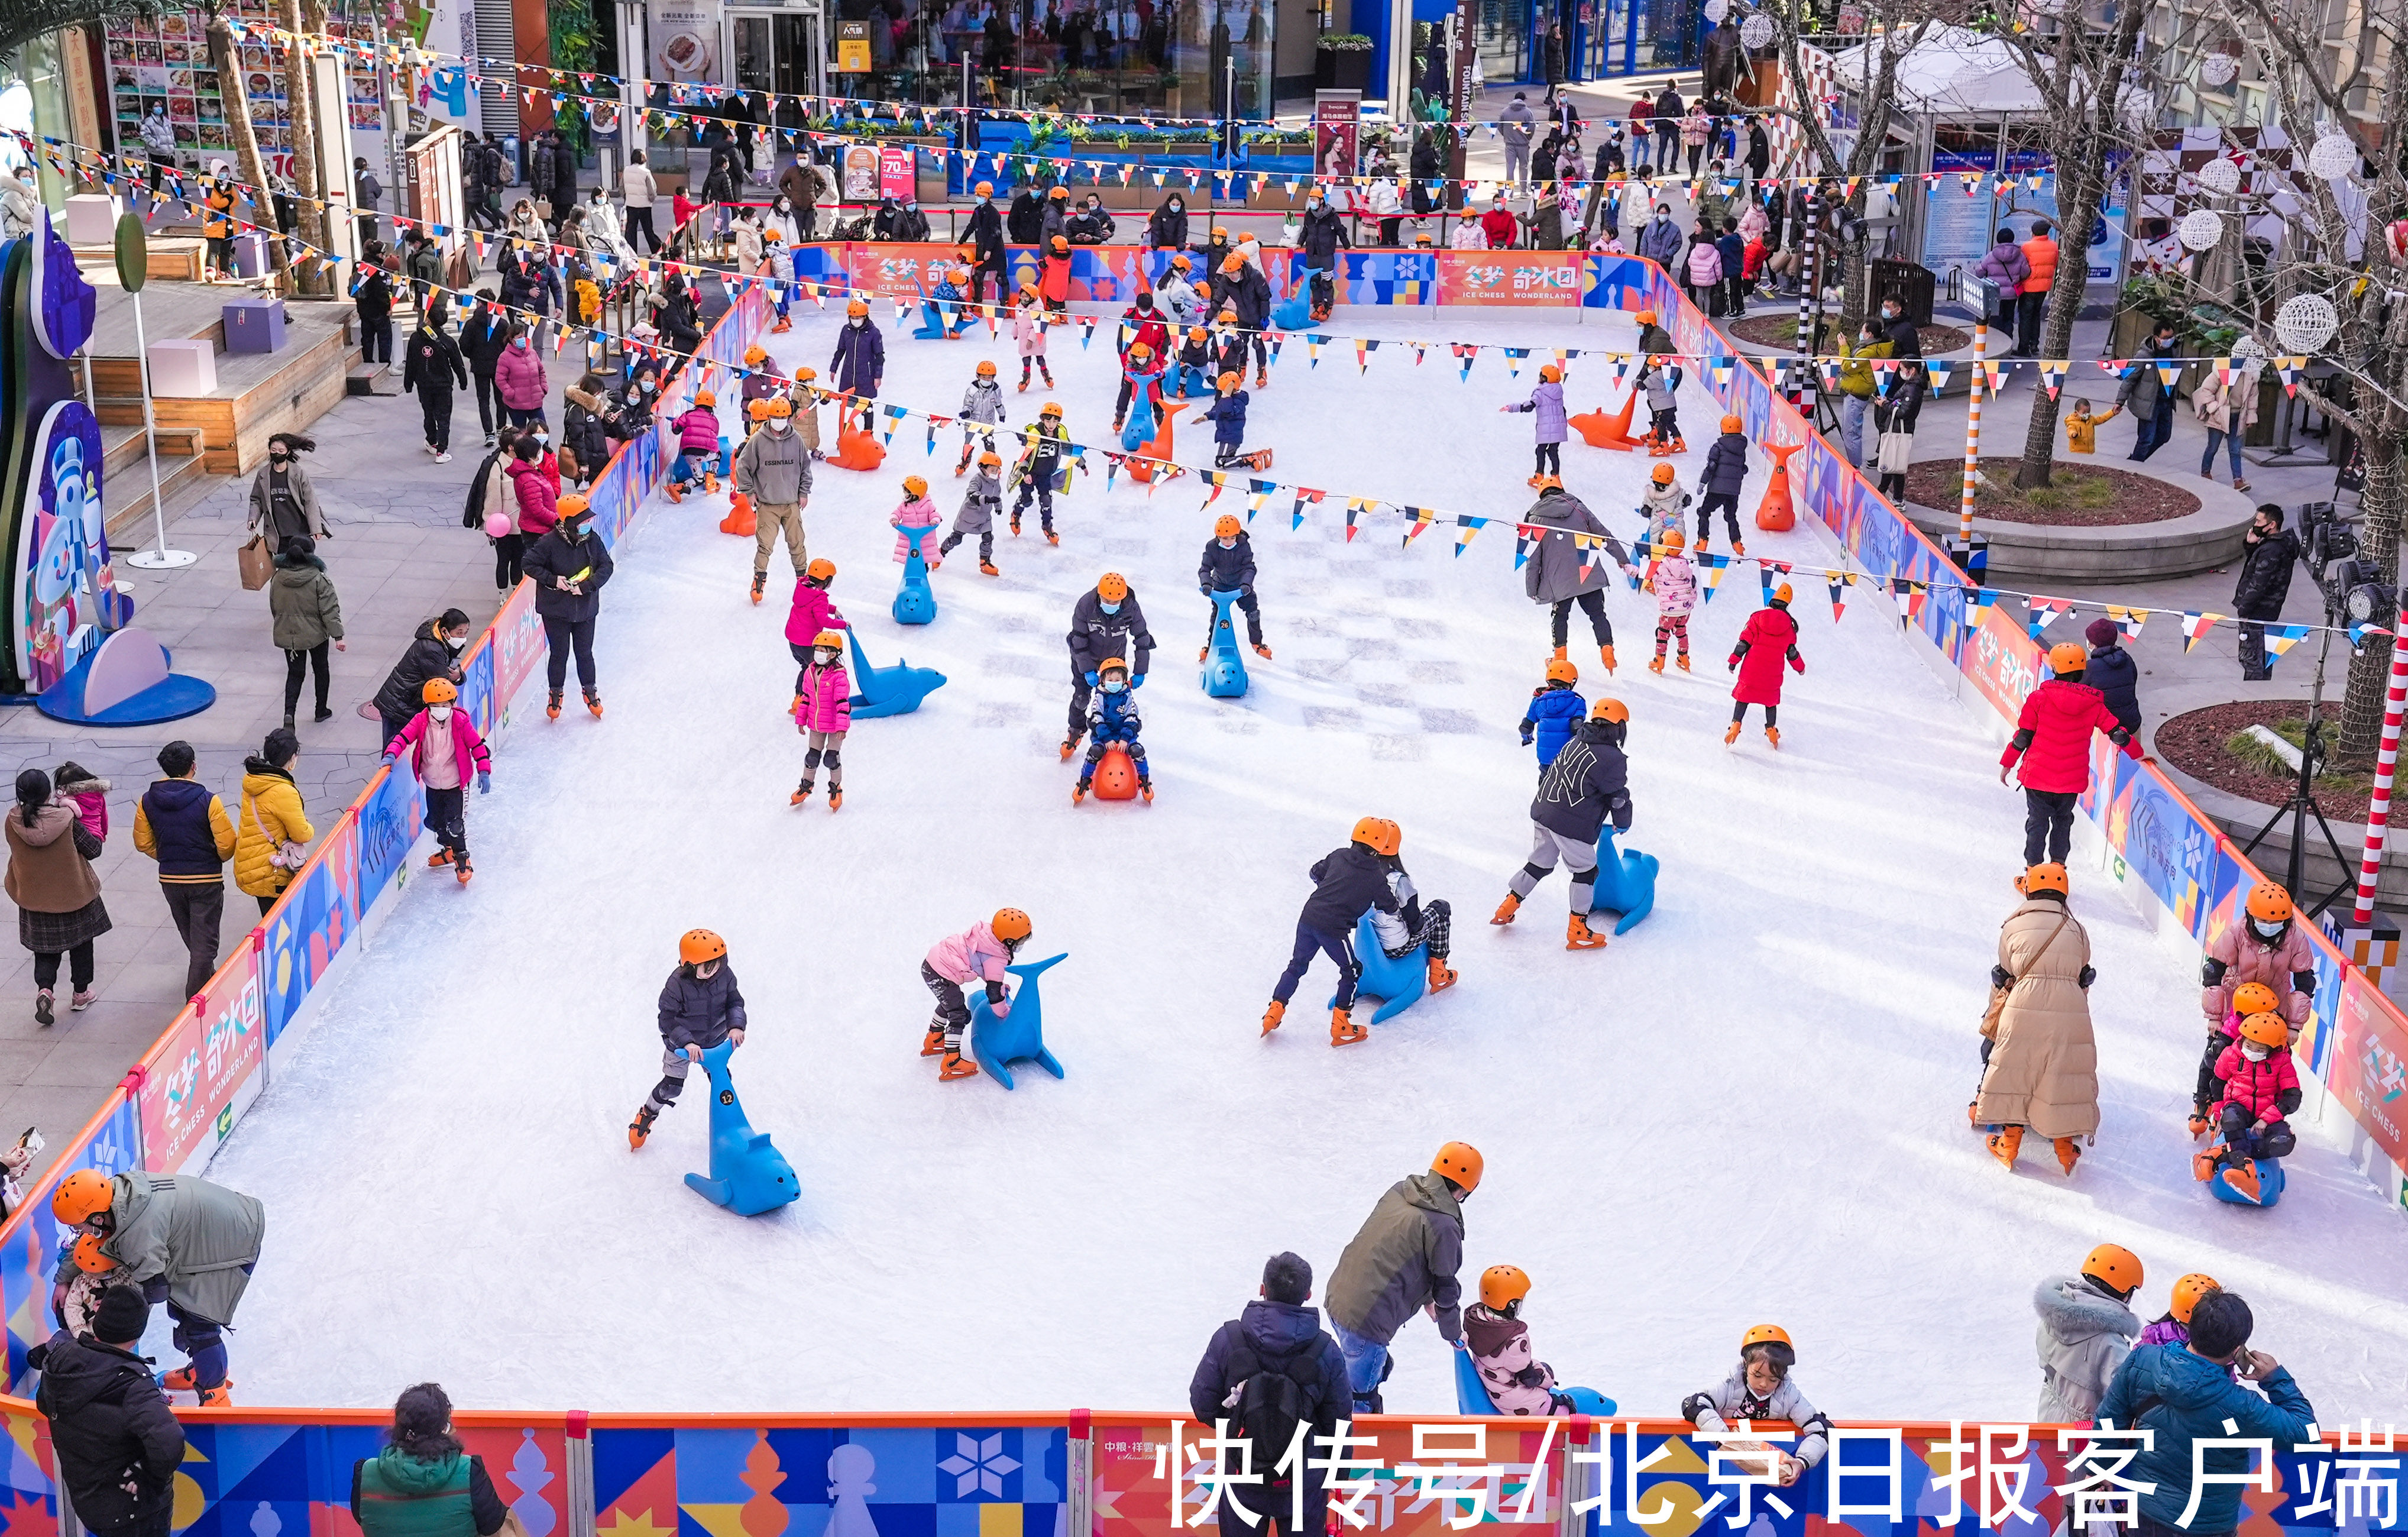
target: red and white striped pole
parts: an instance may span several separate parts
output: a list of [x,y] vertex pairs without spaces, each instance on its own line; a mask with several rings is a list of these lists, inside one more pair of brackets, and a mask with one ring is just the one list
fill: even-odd
[[1968,426],[1963,458],[1958,541],[1960,556],[1968,555],[1972,548],[1974,507],[1978,463],[1982,394],[1986,379],[1984,364],[1986,352],[1986,321],[1978,322],[1973,350],[1972,376],[1969,387]]
[[2366,839],[2351,927],[2363,930],[2372,924],[2382,859],[2386,843],[2389,807],[2404,712],[2408,711],[2408,591],[2403,591],[2401,610],[2395,621],[2391,664],[2380,744],[2374,772]]

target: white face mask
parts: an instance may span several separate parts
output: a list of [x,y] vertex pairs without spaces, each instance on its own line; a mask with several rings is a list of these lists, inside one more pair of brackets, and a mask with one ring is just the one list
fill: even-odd
[[438,723],[448,722],[452,712],[453,706],[447,704],[436,704],[428,707],[428,712],[431,718]]
[[821,648],[814,651],[814,658],[817,665],[824,668],[834,665],[838,654],[832,649]]
[[770,417],[767,424],[771,431],[778,434],[784,434],[790,430],[791,423],[788,418],[781,417]]
[[2245,1057],[2252,1061],[2264,1061],[2271,1054],[2271,1048],[2253,1041],[2243,1044],[2243,1051]]

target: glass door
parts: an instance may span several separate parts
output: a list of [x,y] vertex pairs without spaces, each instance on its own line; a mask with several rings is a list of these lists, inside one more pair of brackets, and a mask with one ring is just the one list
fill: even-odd
[[1483,80],[1498,83],[1522,81],[1532,77],[1528,47],[1531,17],[1530,0],[1483,0],[1479,7],[1477,40]]

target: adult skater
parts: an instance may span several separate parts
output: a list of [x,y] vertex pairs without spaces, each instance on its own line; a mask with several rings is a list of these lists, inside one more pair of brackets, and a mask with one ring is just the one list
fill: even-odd
[[[1266,1262],[1256,1300],[1214,1332],[1190,1383],[1190,1407],[1202,1425],[1227,1419],[1230,1433],[1261,1447],[1289,1447],[1301,1426],[1316,1436],[1336,1436],[1339,1423],[1353,1418],[1345,1357],[1335,1340],[1320,1328],[1319,1313],[1310,1306],[1312,1266],[1294,1253],[1281,1253]],[[1308,1458],[1303,1467],[1264,1472],[1258,1484],[1231,1484],[1220,1513],[1221,1537],[1316,1537],[1326,1529],[1326,1499],[1321,1470]]]
[[857,298],[848,301],[846,323],[840,329],[831,359],[830,371],[838,392],[851,397],[841,408],[844,411],[859,409],[862,427],[867,431],[873,416],[868,403],[876,399],[882,382],[885,359],[882,334],[869,323],[867,303]]
[[2045,863],[2063,864],[2069,852],[2075,802],[2090,783],[2090,733],[2100,730],[2132,759],[2146,761],[2136,739],[2107,708],[2102,692],[2083,682],[2089,654],[2081,643],[2066,642],[2052,647],[2047,657],[2054,676],[2028,695],[2019,712],[2017,728],[2000,758],[2000,782],[2006,784],[2010,771],[2018,769],[2028,806],[2024,862],[2027,868]]
[[585,703],[597,720],[603,713],[592,648],[601,589],[610,578],[615,567],[608,548],[590,533],[591,512],[586,496],[572,495],[559,499],[559,523],[524,556],[524,573],[536,582],[536,606],[549,644],[547,718],[559,718],[568,663],[573,653]]
[[1073,693],[1069,706],[1068,733],[1061,746],[1061,758],[1071,758],[1088,729],[1088,706],[1102,663],[1112,658],[1131,659],[1130,688],[1141,687],[1154,642],[1132,588],[1118,572],[1107,572],[1093,590],[1077,599],[1068,637]]
[[770,559],[781,532],[797,582],[810,568],[802,510],[808,505],[812,483],[810,451],[793,432],[793,406],[782,395],[761,402],[762,430],[752,435],[736,455],[733,469],[736,489],[752,502],[756,519],[756,541],[750,597],[755,606],[763,602]]
[[1006,233],[1002,211],[994,204],[992,181],[981,180],[974,189],[979,201],[969,215],[966,238],[971,253],[972,271],[970,295],[972,303],[985,305],[987,284],[992,278],[998,305],[1009,298]]
[[[1216,520],[1213,536],[1204,548],[1199,567],[1199,592],[1210,597],[1215,592],[1236,591],[1241,595],[1234,604],[1245,615],[1251,647],[1266,660],[1273,655],[1264,641],[1258,604],[1254,590],[1255,564],[1251,542],[1237,516],[1225,514]],[[1199,663],[1210,655],[1210,632],[1206,646],[1199,651]]]
[[2243,984],[2258,984],[2271,989],[2293,1045],[2312,1009],[2315,977],[2314,954],[2297,921],[2293,900],[2283,887],[2270,881],[2258,883],[2241,902],[2233,921],[2213,930],[2201,968],[2202,1008],[2207,1019],[2208,1038],[2199,1072],[2188,1129],[2195,1139],[2209,1130],[2208,1108],[2222,1096],[2215,1068],[2224,1049],[2237,1039],[2239,1021],[2235,1014],[2235,994]]
[[2096,1418],[2099,1404],[2143,1328],[2128,1304],[2144,1278],[2140,1258],[2118,1244],[2101,1243],[2088,1252],[2078,1275],[2057,1274],[2044,1278],[2034,1290],[2033,1305],[2039,1319],[2037,1349],[2042,1379],[2036,1417],[2042,1422],[2086,1424]]
[[1355,927],[1367,911],[1395,912],[1398,904],[1383,860],[1398,853],[1401,829],[1393,820],[1366,816],[1354,825],[1349,844],[1330,853],[1309,869],[1315,887],[1298,916],[1292,956],[1278,981],[1260,1027],[1266,1036],[1280,1027],[1287,1005],[1316,953],[1328,955],[1340,972],[1331,1015],[1331,1045],[1338,1046],[1368,1040],[1368,1029],[1350,1021],[1361,965],[1353,945]]
[[175,1502],[175,1476],[182,1462],[187,1440],[138,1347],[150,1309],[134,1286],[112,1286],[105,1291],[82,1337],[64,1328],[27,1352],[27,1364],[41,1373],[35,1404],[50,1421],[51,1446],[79,1526],[100,1537],[169,1537]]
[[1530,810],[1533,836],[1531,858],[1512,878],[1508,894],[1492,918],[1492,925],[1511,925],[1522,900],[1561,862],[1569,867],[1571,886],[1567,949],[1604,948],[1609,939],[1589,928],[1600,834],[1609,814],[1617,831],[1627,831],[1633,820],[1625,752],[1628,711],[1620,700],[1602,697],[1591,708],[1589,716],[1543,772]]
[[713,931],[698,928],[686,932],[679,941],[680,961],[665,984],[657,1004],[657,1025],[663,1042],[662,1076],[627,1128],[631,1151],[643,1147],[659,1114],[678,1100],[692,1065],[699,1062],[704,1052],[726,1042],[743,1044],[747,1021],[743,997],[728,961],[725,941]]
[[2027,1126],[2052,1142],[2064,1172],[2071,1174],[2080,1155],[2079,1137],[2094,1136],[2100,1124],[2095,1040],[2086,993],[2094,976],[2086,929],[2069,912],[2069,879],[2061,863],[2030,867],[2017,883],[2024,898],[2001,927],[1990,984],[2004,992],[1993,1038],[1983,1045],[1985,1071],[1970,1114],[1973,1125],[2001,1128],[1986,1139],[1992,1155],[2012,1171]]
[[[67,1174],[51,1198],[52,1217],[64,1228],[82,1228],[98,1236],[97,1249],[150,1304],[165,1300],[174,1325],[173,1341],[189,1361],[160,1378],[169,1390],[194,1390],[204,1408],[232,1405],[222,1330],[233,1319],[261,1250],[265,1225],[264,1206],[256,1199],[197,1177],[131,1171],[110,1177],[86,1168]],[[63,1254],[54,1279],[52,1304],[55,1312],[78,1262],[74,1254]]]
[[1440,1148],[1427,1173],[1400,1180],[1383,1196],[1365,1223],[1342,1252],[1328,1292],[1327,1313],[1345,1360],[1354,1409],[1362,1413],[1383,1413],[1381,1387],[1392,1367],[1388,1345],[1413,1312],[1426,1310],[1449,1345],[1461,1344],[1459,1271],[1465,1232],[1461,1205],[1478,1186],[1484,1171],[1482,1154],[1466,1142],[1451,1142]]
[[1627,550],[1584,504],[1566,491],[1558,475],[1539,476],[1540,496],[1521,521],[1547,532],[1537,535],[1524,569],[1526,596],[1551,609],[1551,631],[1555,658],[1568,657],[1569,612],[1576,603],[1587,615],[1608,675],[1615,667],[1612,628],[1605,606],[1605,589],[1610,580],[1606,559],[1627,573],[1633,568]]

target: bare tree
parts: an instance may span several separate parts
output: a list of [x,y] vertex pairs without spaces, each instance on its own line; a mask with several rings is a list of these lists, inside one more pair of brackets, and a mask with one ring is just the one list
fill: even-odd
[[[304,39],[323,31],[323,7],[313,3],[308,8],[316,14],[305,17],[303,0],[281,0],[280,22],[289,38],[283,49],[283,69],[292,150],[296,237],[305,245],[320,251],[329,249],[319,170],[319,143],[311,54]],[[300,268],[300,285],[307,293],[331,289],[330,273],[313,277],[306,262]],[[347,110],[340,101],[333,104],[333,110]]]
[[226,128],[233,141],[239,165],[239,180],[250,185],[251,223],[272,227],[274,221],[267,172],[249,110],[247,79],[233,37],[232,23],[222,0],[200,0],[208,17],[205,38],[211,65],[218,73]]
[[[2041,357],[2066,358],[2088,276],[2083,252],[2104,201],[2116,151],[2128,150],[2154,123],[2155,105],[2138,91],[2137,49],[2149,6],[2121,3],[2104,25],[2092,25],[2085,0],[2025,0],[2024,19],[2000,31],[2043,104],[2040,130],[2052,156],[2061,253],[2044,304]],[[2028,489],[2051,483],[2058,402],[2043,391],[2035,398],[2015,485]],[[2143,122],[2136,132],[2127,97],[2143,100]]]

